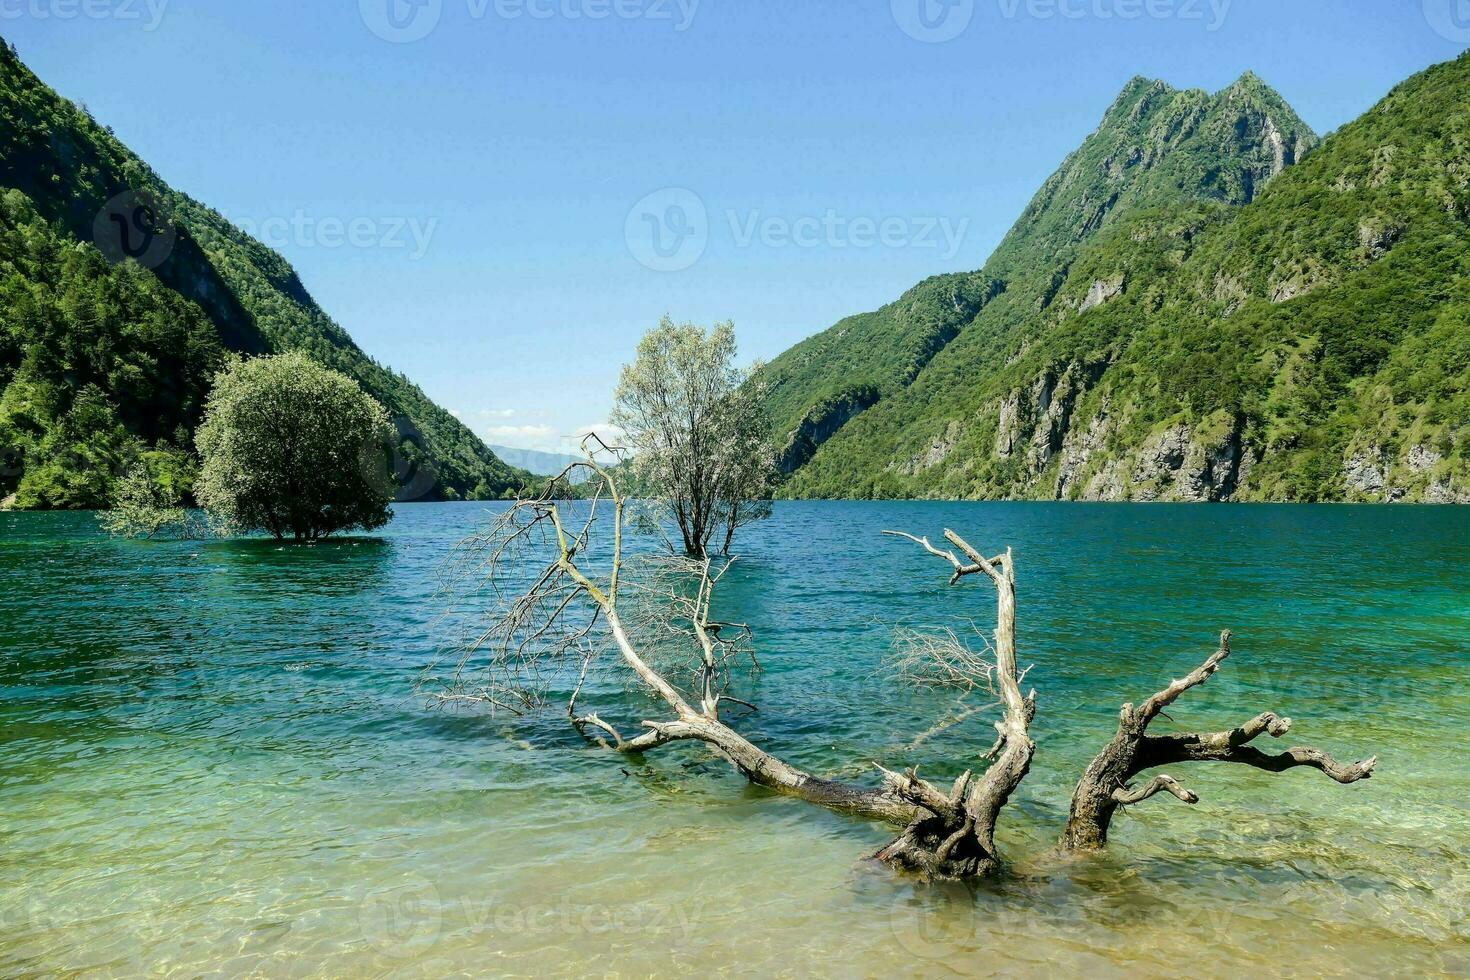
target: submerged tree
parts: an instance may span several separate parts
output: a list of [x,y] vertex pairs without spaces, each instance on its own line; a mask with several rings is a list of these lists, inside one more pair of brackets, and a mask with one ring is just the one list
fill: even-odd
[[766,410],[769,387],[758,363],[744,374],[740,384],[724,398],[720,408],[724,464],[720,471],[722,485],[715,491],[718,503],[717,530],[722,532],[721,553],[729,557],[736,531],[741,527],[770,516],[777,472],[774,451],[767,437],[768,428]]
[[640,341],[635,362],[622,368],[611,421],[624,431],[633,454],[632,466],[640,484],[667,505],[680,532],[684,554],[694,557],[705,556],[715,532],[723,533],[726,553],[736,528],[766,514],[774,476],[774,457],[764,440],[763,398],[746,386],[749,374],[734,367],[736,348],[732,323],[715,324],[708,332],[693,324],[676,325],[667,315]]
[[[573,525],[563,517],[562,502],[548,496],[517,502],[500,515],[488,532],[465,541],[463,569],[486,578],[497,605],[494,621],[469,654],[484,656],[483,672],[472,672],[472,660],[462,661],[446,698],[482,702],[521,712],[540,703],[544,687],[556,674],[578,676],[566,709],[572,724],[591,739],[622,753],[640,753],[677,741],[702,741],[719,751],[751,782],[839,810],[892,820],[909,820],[915,807],[890,787],[862,788],[818,777],[795,768],[749,742],[721,719],[722,704],[738,701],[727,693],[732,669],[743,653],[744,628],[710,620],[710,603],[725,566],[717,570],[712,559],[627,552],[636,521],[611,469],[590,461],[570,467],[558,480],[583,465],[594,473],[594,498],[581,504],[587,515]],[[613,658],[638,685],[661,701],[669,717],[639,721],[640,732],[627,734],[594,711],[580,710],[581,678]],[[611,542],[596,539],[603,518],[611,524]]]
[[143,539],[166,538],[202,538],[211,532],[207,522],[185,507],[182,483],[192,480],[192,463],[178,450],[154,451],[136,463],[116,482],[110,508],[99,513],[98,520],[100,527],[112,536]]
[[[931,878],[969,878],[995,874],[1004,866],[994,838],[999,815],[1028,772],[1036,749],[1029,732],[1037,709],[1035,690],[1023,694],[1016,644],[1016,562],[1010,550],[988,558],[951,529],[943,533],[951,551],[905,532],[886,532],[913,542],[948,565],[950,586],[982,575],[996,591],[995,629],[985,654],[969,648],[951,633],[922,634],[892,665],[896,682],[949,684],[991,692],[1001,709],[993,746],[945,786],[876,764],[877,785],[860,785],[804,772],[742,736],[721,713],[726,704],[755,707],[730,693],[739,665],[748,663],[749,627],[712,619],[712,598],[729,564],[630,548],[638,523],[613,471],[589,459],[560,475],[584,466],[593,473],[594,495],[574,521],[551,494],[511,505],[487,532],[465,541],[458,569],[469,577],[471,591],[488,590],[494,605],[492,621],[457,664],[441,700],[482,703],[520,713],[542,705],[547,691],[562,685],[568,692],[566,710],[570,723],[590,741],[621,754],[643,753],[679,742],[701,742],[729,761],[750,782],[827,808],[900,825],[902,831],[873,857]],[[1243,744],[1259,732],[1283,733],[1286,721],[1264,714],[1240,729],[1215,735],[1145,736],[1143,730],[1180,692],[1202,681],[1226,655],[1223,649],[1187,679],[1175,682],[1136,711],[1126,705],[1118,736],[1082,777],[1062,845],[1069,848],[1101,846],[1112,810],[1164,789],[1192,798],[1167,775],[1142,788],[1131,788],[1128,780],[1146,768],[1187,759],[1223,759],[1275,769],[1312,764],[1345,783],[1368,776],[1373,759],[1344,768],[1316,749],[1292,749],[1283,757],[1267,756]],[[634,733],[582,705],[585,681],[596,670],[613,669],[662,704],[661,717],[641,718]]]
[[196,437],[202,464],[195,495],[212,517],[242,530],[262,530],[280,539],[314,540],[345,529],[375,529],[387,523],[396,489],[390,466],[390,450],[396,441],[385,410],[352,379],[317,364],[303,354],[296,352],[235,362],[218,377]]

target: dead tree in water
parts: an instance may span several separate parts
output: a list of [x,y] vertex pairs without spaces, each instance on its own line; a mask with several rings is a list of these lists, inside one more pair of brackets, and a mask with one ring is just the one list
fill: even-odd
[[[835,810],[907,826],[902,835],[876,855],[883,860],[933,876],[966,877],[994,873],[999,867],[993,836],[997,815],[1028,769],[1033,747],[1026,728],[1034,712],[1034,698],[1020,695],[1014,644],[1014,571],[1010,553],[987,560],[950,530],[945,536],[968,557],[968,562],[905,534],[954,566],[950,582],[983,572],[995,585],[998,597],[994,665],[969,651],[946,668],[970,686],[987,685],[1005,709],[988,771],[976,779],[967,771],[945,792],[909,771],[898,773],[882,768],[878,786],[855,785],[806,773],[750,742],[720,716],[726,701],[754,707],[727,694],[729,671],[745,629],[711,621],[711,600],[727,564],[716,571],[711,560],[627,554],[624,543],[631,516],[614,474],[591,460],[574,466],[588,468],[601,491],[575,526],[568,526],[559,503],[548,496],[511,505],[488,532],[465,542],[468,570],[496,591],[500,606],[494,623],[474,646],[487,657],[493,679],[458,685],[449,700],[479,701],[518,711],[536,703],[532,689],[551,671],[579,677],[566,708],[571,722],[587,739],[619,753],[644,753],[681,740],[702,742],[728,760],[749,782]],[[596,712],[581,708],[583,681],[605,653],[617,658],[641,687],[662,703],[668,717],[641,719],[637,733],[626,732]],[[611,526],[610,550],[593,557],[599,507]]]
[[[709,560],[635,553],[624,545],[634,522],[614,472],[590,458],[565,470],[540,498],[516,502],[498,517],[491,530],[464,543],[461,568],[496,597],[497,608],[490,628],[473,643],[443,699],[485,703],[518,712],[534,707],[553,679],[568,679],[568,720],[588,741],[622,754],[644,753],[677,742],[700,742],[725,758],[750,782],[834,810],[902,825],[902,832],[873,856],[930,878],[970,878],[995,874],[1003,867],[994,839],[999,814],[1028,773],[1035,749],[1029,730],[1036,713],[1036,692],[1021,694],[1025,671],[1017,669],[1015,563],[1010,550],[989,559],[950,529],[943,533],[953,552],[905,532],[885,532],[912,541],[950,566],[949,585],[983,574],[997,592],[992,661],[962,645],[953,634],[921,635],[891,668],[895,676],[917,683],[988,689],[1002,709],[995,742],[979,761],[990,763],[978,777],[967,770],[944,789],[919,777],[912,768],[900,773],[879,766],[879,786],[859,785],[807,773],[750,742],[721,716],[725,703],[755,707],[729,693],[732,668],[742,657],[747,628],[711,619],[713,594],[726,569]],[[1262,733],[1284,735],[1290,721],[1265,712],[1235,730],[1209,734],[1148,735],[1148,724],[1185,691],[1209,678],[1229,653],[1227,632],[1218,650],[1197,669],[1135,707],[1124,704],[1116,736],[1086,770],[1076,788],[1062,846],[1070,851],[1101,848],[1116,807],[1139,802],[1163,790],[1191,804],[1198,798],[1167,774],[1135,787],[1132,779],[1145,770],[1182,761],[1235,761],[1271,771],[1309,765],[1346,784],[1370,775],[1374,759],[1344,767],[1319,750],[1301,747],[1273,756],[1246,744]],[[661,705],[658,717],[642,719],[631,733],[578,704],[593,668],[610,662]],[[594,492],[585,516],[569,526],[554,492],[579,466],[592,472]],[[611,523],[610,542],[593,542],[600,519]],[[481,670],[466,680],[472,656]]]
[[947,792],[918,778],[912,770],[902,775],[886,773],[888,784],[917,807],[917,813],[900,836],[876,853],[878,858],[931,877],[964,878],[994,874],[1002,866],[994,842],[995,826],[1002,808],[1027,774],[1035,748],[1027,730],[1035,712],[1035,691],[1021,695],[1015,643],[1015,567],[1011,550],[988,560],[950,529],[944,537],[967,557],[968,563],[920,538],[901,532],[885,532],[910,539],[952,566],[951,585],[970,575],[984,573],[998,592],[992,686],[1002,705],[1004,715],[995,725],[999,737],[985,757],[993,762],[979,779],[966,770]]
[[[567,527],[559,502],[548,496],[514,503],[487,533],[466,542],[472,572],[487,579],[503,600],[495,621],[476,646],[488,659],[493,682],[459,687],[454,700],[478,700],[514,709],[531,704],[542,674],[559,667],[581,676],[567,706],[570,722],[590,740],[622,753],[642,753],[679,741],[701,741],[729,760],[750,782],[836,810],[900,823],[913,817],[914,805],[887,786],[863,787],[811,775],[757,747],[721,720],[725,702],[743,703],[724,693],[729,664],[736,652],[738,631],[710,620],[712,594],[721,574],[707,558],[629,556],[625,551],[625,532],[630,530],[629,505],[610,470],[590,461],[569,466],[559,481],[579,467],[588,469],[600,493],[576,527]],[[640,720],[639,731],[626,733],[594,711],[580,709],[582,679],[609,652],[630,672],[638,685],[661,701],[669,716]],[[594,532],[601,510],[610,506],[611,550],[594,560]],[[673,658],[692,653],[690,694],[664,675],[684,666]]]
[[1166,765],[1196,761],[1233,762],[1277,773],[1295,767],[1314,767],[1341,784],[1370,778],[1377,757],[1345,766],[1316,748],[1295,747],[1275,755],[1248,744],[1263,733],[1278,738],[1290,731],[1291,719],[1264,711],[1238,727],[1214,733],[1178,733],[1154,736],[1147,733],[1149,724],[1184,692],[1207,681],[1230,654],[1230,631],[1224,631],[1216,651],[1183,679],[1175,680],[1135,708],[1131,703],[1122,705],[1118,727],[1110,743],[1090,762],[1073,793],[1069,818],[1060,843],[1067,850],[1095,850],[1106,844],[1109,825],[1118,807],[1137,803],[1163,791],[1190,805],[1200,798],[1168,774],[1160,774],[1144,784],[1134,786],[1133,779],[1144,771]]

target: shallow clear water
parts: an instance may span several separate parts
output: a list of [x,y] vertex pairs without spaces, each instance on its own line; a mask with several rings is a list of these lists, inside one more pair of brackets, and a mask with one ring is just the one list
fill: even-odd
[[[918,885],[862,858],[886,840],[886,829],[752,789],[697,747],[669,747],[638,765],[581,743],[557,711],[523,722],[425,709],[414,682],[439,647],[438,571],[453,542],[485,520],[486,504],[406,506],[382,536],[300,549],[263,542],[111,542],[82,514],[0,514],[0,975],[250,973],[289,976],[716,972],[965,975],[1087,971],[1087,975],[1452,973],[1470,970],[1470,766],[1465,759],[1470,720],[1470,509],[812,502],[778,504],[775,517],[747,533],[719,613],[755,624],[763,670],[738,692],[761,707],[738,727],[798,765],[862,779],[871,760],[947,777],[989,743],[987,720],[976,718],[911,750],[903,746],[953,709],[950,697],[893,686],[876,671],[896,624],[961,626],[990,619],[993,600],[978,581],[947,589],[936,561],[877,531],[889,526],[932,535],[950,525],[984,547],[1014,546],[1018,558],[1021,657],[1039,694],[1037,762],[999,828],[1011,874],[976,887]],[[1111,732],[1120,702],[1143,697],[1200,661],[1221,627],[1235,630],[1234,654],[1220,674],[1174,706],[1179,727],[1219,729],[1271,708],[1296,719],[1289,738],[1350,758],[1379,754],[1375,778],[1345,788],[1308,769],[1274,776],[1238,767],[1197,765],[1174,771],[1203,797],[1196,808],[1158,797],[1121,816],[1106,855],[1065,859],[1052,851],[1076,775]],[[596,709],[632,728],[649,704],[602,687]]]

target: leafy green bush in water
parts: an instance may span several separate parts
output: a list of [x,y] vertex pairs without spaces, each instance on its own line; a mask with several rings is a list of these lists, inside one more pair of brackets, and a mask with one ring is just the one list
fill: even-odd
[[112,507],[98,515],[99,527],[113,536],[144,539],[167,538],[195,539],[209,536],[215,532],[208,521],[185,507],[183,484],[178,478],[184,468],[192,469],[192,462],[183,453],[155,454],[159,459],[141,460],[117,480],[113,494]]
[[314,540],[342,530],[379,528],[388,522],[395,489],[389,463],[395,435],[385,410],[352,379],[317,364],[296,352],[234,363],[217,377],[196,442],[203,462],[194,494],[210,516],[242,531],[264,531],[280,539]]

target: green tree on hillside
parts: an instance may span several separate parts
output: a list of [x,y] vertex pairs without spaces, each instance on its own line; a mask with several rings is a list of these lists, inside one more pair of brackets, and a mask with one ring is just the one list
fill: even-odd
[[23,508],[97,508],[110,504],[117,479],[144,453],[172,453],[189,447],[212,379],[225,357],[215,331],[198,307],[165,288],[150,272],[133,263],[110,265],[93,245],[72,242],[36,213],[33,202],[17,190],[0,192],[0,458],[0,496]]

